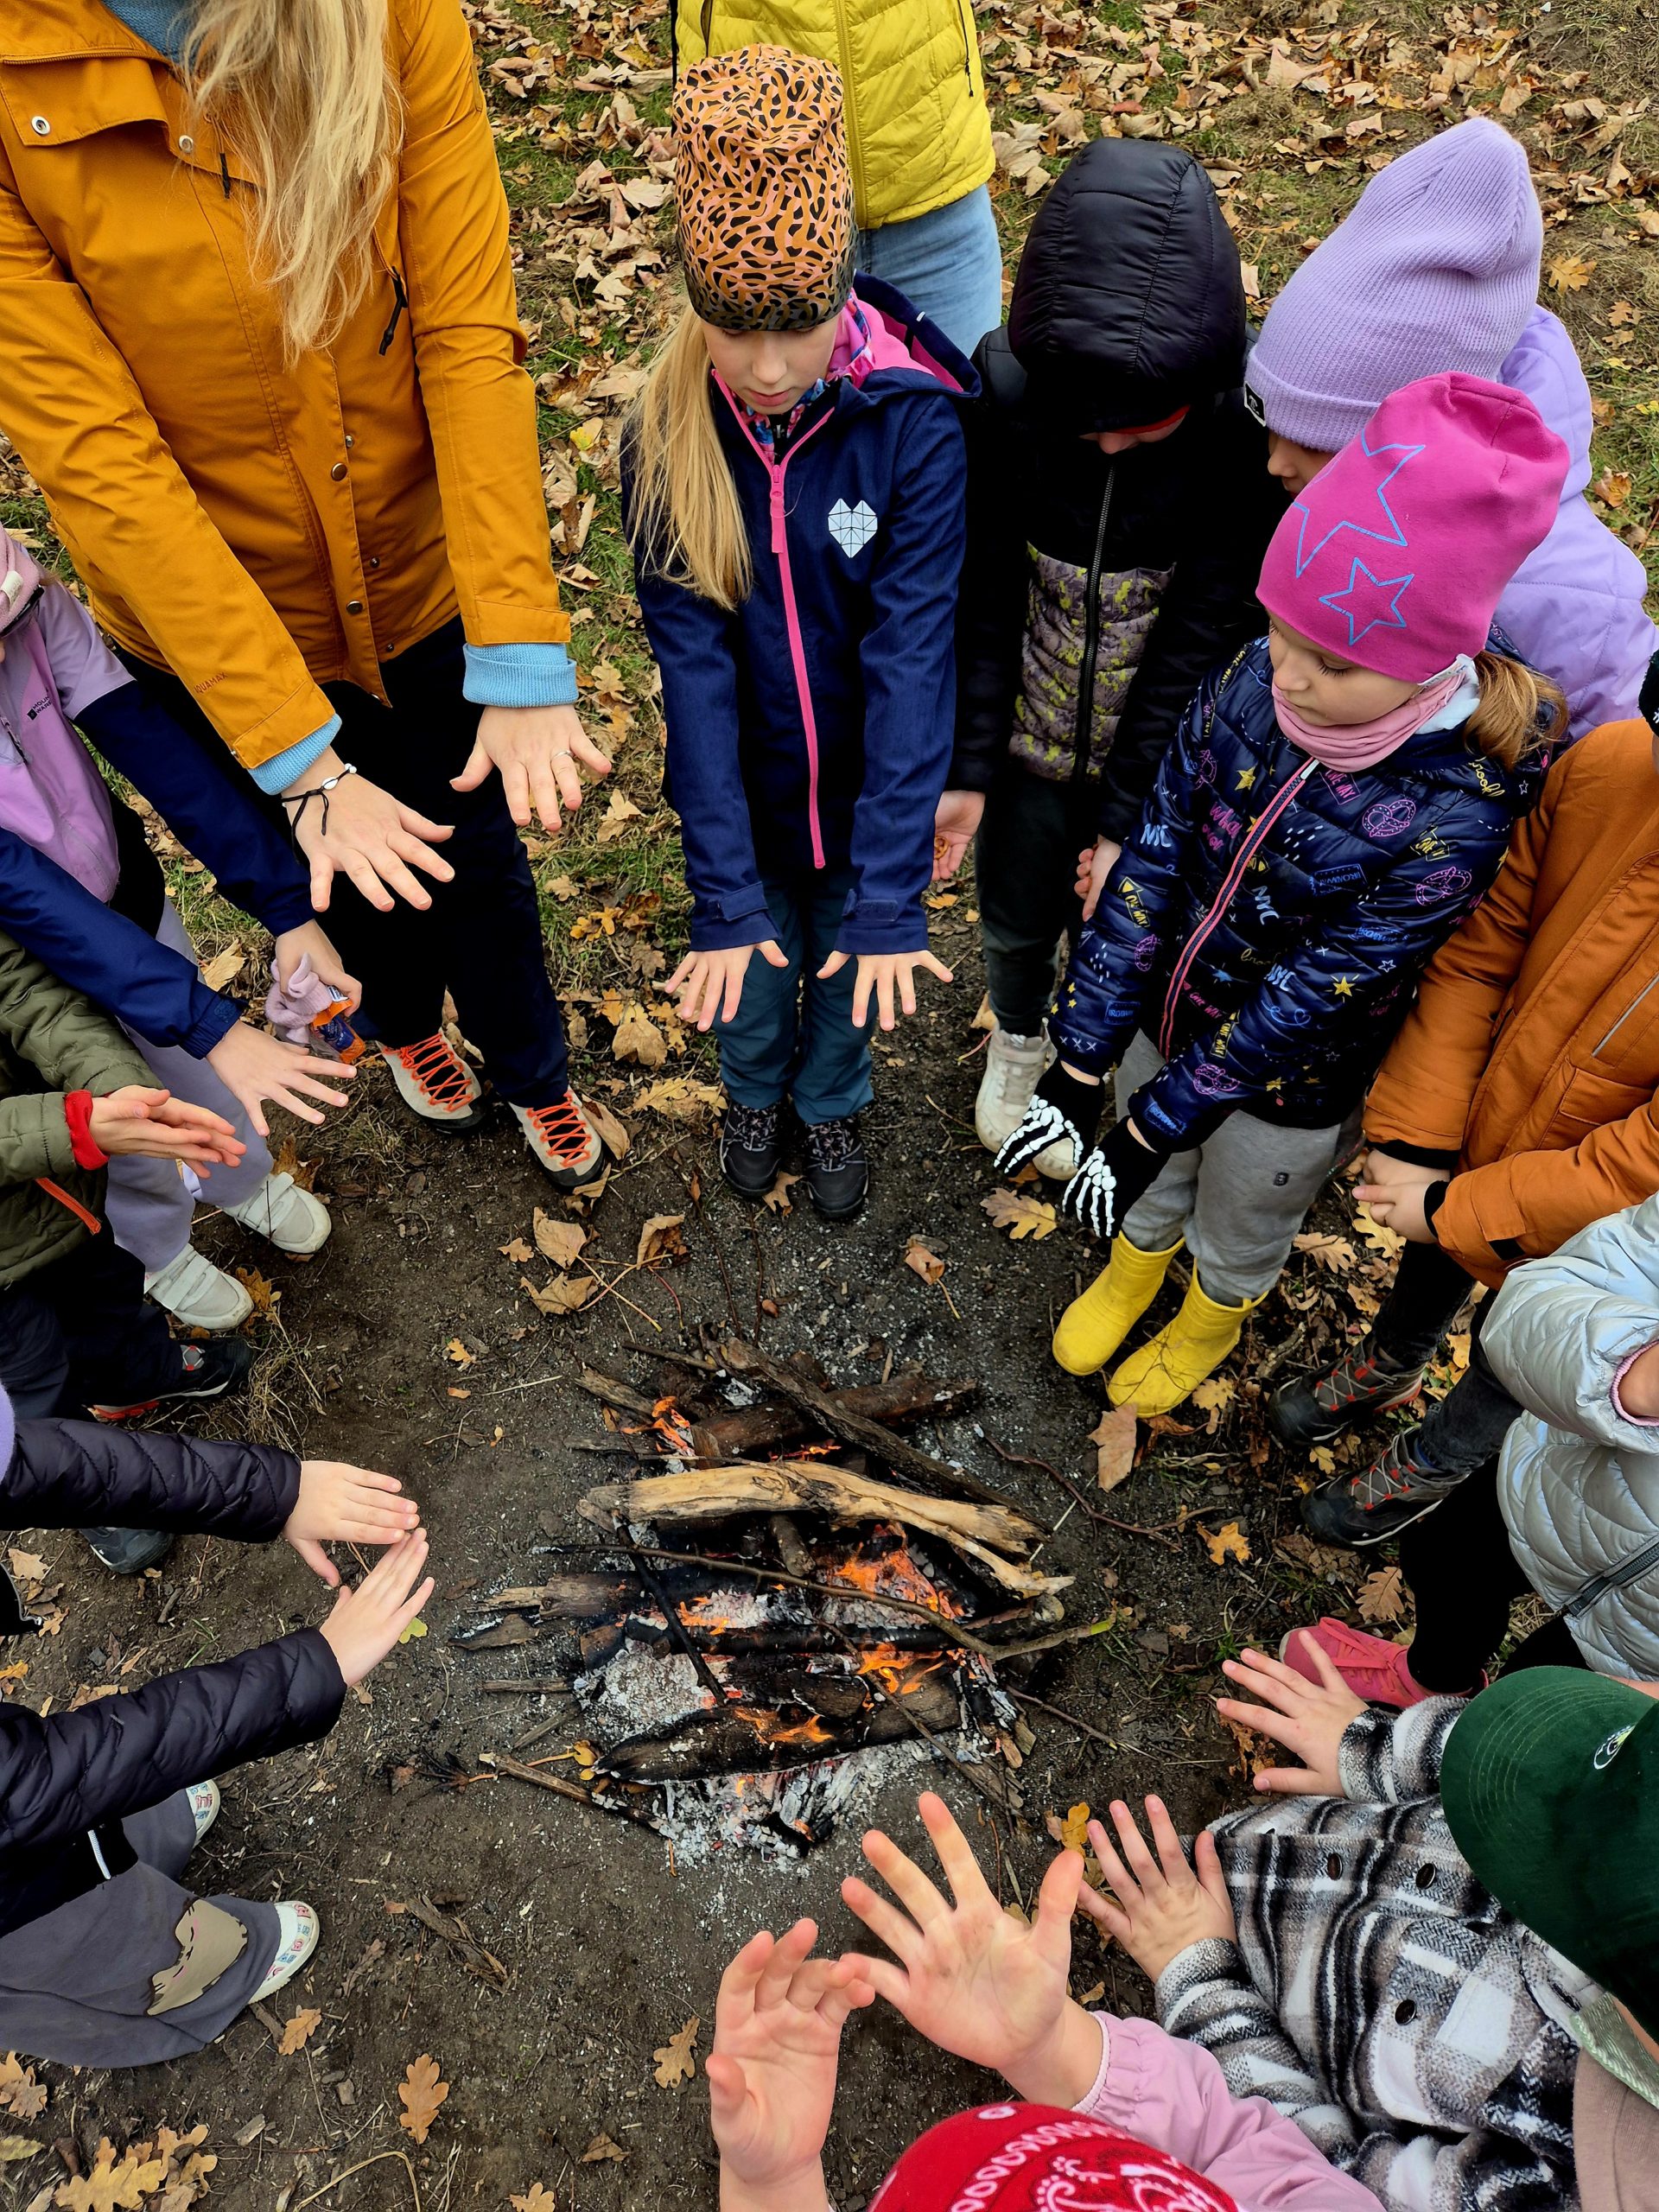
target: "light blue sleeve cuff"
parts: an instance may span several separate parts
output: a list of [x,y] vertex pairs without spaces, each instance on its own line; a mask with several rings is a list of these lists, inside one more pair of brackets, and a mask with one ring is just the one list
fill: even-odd
[[579,696],[575,668],[567,647],[557,644],[533,644],[477,646],[468,644],[464,648],[466,668],[463,691],[467,701],[481,705],[524,708],[575,704]]
[[322,728],[251,771],[257,785],[264,792],[275,796],[299,776],[334,742],[341,728],[340,717],[334,715]]

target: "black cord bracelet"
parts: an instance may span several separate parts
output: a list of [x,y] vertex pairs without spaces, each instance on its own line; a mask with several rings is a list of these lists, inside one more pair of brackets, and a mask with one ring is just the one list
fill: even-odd
[[312,799],[321,798],[321,833],[327,836],[330,810],[330,793],[345,778],[358,773],[355,765],[346,761],[335,774],[326,779],[319,785],[301,792],[282,795],[280,802],[283,807],[296,810],[289,819],[289,833],[297,844],[297,831],[306,807]]

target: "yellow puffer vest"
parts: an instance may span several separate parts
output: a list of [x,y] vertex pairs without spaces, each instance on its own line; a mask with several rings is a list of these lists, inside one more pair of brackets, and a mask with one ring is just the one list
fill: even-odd
[[970,0],[802,0],[790,6],[752,0],[677,0],[677,46],[681,68],[705,55],[755,44],[779,44],[835,63],[843,78],[849,155],[859,226],[868,229],[919,216],[955,201],[988,180],[995,165]]

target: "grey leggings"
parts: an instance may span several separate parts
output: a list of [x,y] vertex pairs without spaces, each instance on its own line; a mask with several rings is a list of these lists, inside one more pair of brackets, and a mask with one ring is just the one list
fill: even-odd
[[[1201,1290],[1222,1304],[1235,1305],[1263,1294],[1277,1281],[1313,1200],[1357,1132],[1357,1108],[1348,1123],[1313,1129],[1280,1127],[1235,1111],[1201,1147],[1176,1154],[1123,1221],[1123,1234],[1141,1250],[1164,1250],[1184,1237],[1195,1265]],[[1127,1115],[1133,1097],[1163,1066],[1163,1058],[1147,1036],[1139,1033],[1125,1052],[1115,1076],[1115,1100],[1119,1120]]]

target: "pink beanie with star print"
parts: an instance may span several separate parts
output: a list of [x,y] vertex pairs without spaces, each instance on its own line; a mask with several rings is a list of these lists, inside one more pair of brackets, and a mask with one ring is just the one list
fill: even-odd
[[1499,599],[1523,560],[1543,541],[1555,518],[1570,455],[1522,392],[1475,376],[1452,372],[1405,385],[1382,402],[1363,430],[1313,478],[1281,519],[1268,550],[1257,593],[1264,608],[1335,658],[1405,682],[1424,683],[1484,650]]

